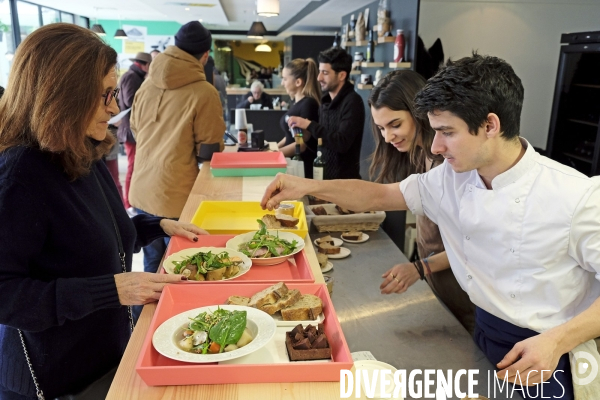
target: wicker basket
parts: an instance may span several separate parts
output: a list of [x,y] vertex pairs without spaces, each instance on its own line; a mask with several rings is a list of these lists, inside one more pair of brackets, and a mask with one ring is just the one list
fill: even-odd
[[[307,220],[311,220],[318,232],[343,232],[355,230],[360,231],[375,231],[379,229],[381,223],[385,220],[386,213],[381,211],[351,214],[340,214],[335,204],[317,205],[305,206]],[[314,215],[312,209],[317,207],[322,207],[326,210],[328,215]]]

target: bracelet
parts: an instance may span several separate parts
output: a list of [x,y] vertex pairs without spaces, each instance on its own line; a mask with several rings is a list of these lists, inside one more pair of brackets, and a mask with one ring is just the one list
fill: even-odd
[[422,261],[426,268],[426,272],[427,276],[431,276],[432,273],[429,265],[428,258],[430,257],[426,257],[422,259]]
[[420,280],[424,280],[425,278],[423,267],[423,266],[420,261],[421,260],[417,260],[413,262],[413,264],[417,270],[419,274],[420,278]]

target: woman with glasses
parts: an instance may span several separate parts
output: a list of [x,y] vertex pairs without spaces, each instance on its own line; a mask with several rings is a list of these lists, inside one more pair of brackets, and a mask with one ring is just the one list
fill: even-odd
[[[444,157],[430,153],[435,132],[431,128],[426,117],[416,116],[413,102],[415,95],[424,87],[426,82],[418,73],[408,70],[391,72],[380,81],[371,92],[368,102],[371,110],[373,135],[376,145],[370,169],[371,176],[376,176],[375,181],[381,183],[400,182],[411,174],[422,173],[441,164]],[[417,216],[417,244],[420,260],[414,263],[398,264],[383,274],[383,281],[380,287],[383,294],[402,293],[417,281],[425,278],[435,294],[450,310],[467,330],[472,334],[474,329],[474,316],[475,308],[468,296],[459,285],[452,272],[437,225],[424,216]],[[440,272],[429,273],[432,268]]]
[[[107,135],[108,120],[119,111],[114,99],[117,94],[116,52],[89,30],[70,24],[57,23],[45,26],[30,34],[17,49],[5,95],[0,101],[0,341],[0,399],[33,399],[43,394],[47,399],[77,393],[87,388],[97,390],[96,382],[119,363],[131,334],[131,316],[128,306],[145,304],[157,300],[165,284],[182,280],[181,276],[131,272],[132,253],[158,237],[177,234],[193,240],[205,232],[193,225],[142,215],[130,219],[126,213],[112,178],[101,159],[114,143],[113,135]],[[95,393],[102,399],[107,393]]]

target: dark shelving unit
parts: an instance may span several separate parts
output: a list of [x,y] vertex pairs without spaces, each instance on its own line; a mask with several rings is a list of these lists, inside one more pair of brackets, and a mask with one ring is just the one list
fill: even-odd
[[588,176],[600,175],[600,32],[585,32],[581,33],[563,34],[561,38],[561,49],[546,153],[551,158],[574,168]]

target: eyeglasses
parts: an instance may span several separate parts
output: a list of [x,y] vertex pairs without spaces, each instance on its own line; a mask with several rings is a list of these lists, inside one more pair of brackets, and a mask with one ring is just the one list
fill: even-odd
[[113,91],[109,90],[104,94],[102,96],[104,99],[104,104],[105,106],[109,106],[114,98],[117,96],[120,90],[120,88],[115,88]]

